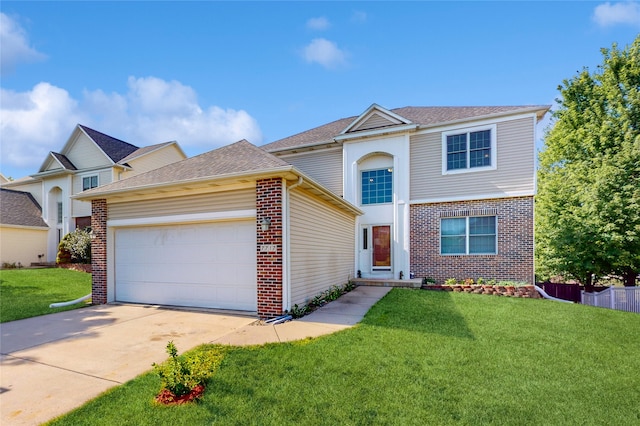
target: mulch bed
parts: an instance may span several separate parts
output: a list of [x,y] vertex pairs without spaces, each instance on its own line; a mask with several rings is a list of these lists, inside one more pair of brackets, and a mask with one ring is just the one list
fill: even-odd
[[187,403],[192,402],[200,398],[203,394],[205,390],[205,385],[198,385],[185,395],[179,396],[174,395],[170,390],[164,389],[156,396],[155,400],[159,403],[165,405],[178,405]]

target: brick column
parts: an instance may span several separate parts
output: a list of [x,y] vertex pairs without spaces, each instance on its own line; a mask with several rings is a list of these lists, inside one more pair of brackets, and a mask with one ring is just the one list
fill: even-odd
[[91,202],[92,206],[91,227],[94,236],[91,243],[92,263],[92,304],[103,304],[107,303],[107,245],[106,241],[107,235],[107,203],[105,199],[98,199]]
[[[257,313],[262,318],[269,318],[281,315],[283,311],[283,235],[282,231],[283,223],[283,183],[282,178],[261,179],[256,182],[256,199],[257,215],[256,219],[257,245]],[[263,219],[271,219],[269,230],[263,231],[261,223]]]

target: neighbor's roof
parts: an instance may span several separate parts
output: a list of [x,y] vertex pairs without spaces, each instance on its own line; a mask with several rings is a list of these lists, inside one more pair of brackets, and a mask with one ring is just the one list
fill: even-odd
[[149,153],[165,147],[171,145],[177,145],[176,141],[169,141],[171,142],[166,142],[139,148],[130,154],[118,161],[121,164],[125,164],[129,161],[143,156]]
[[31,194],[27,192],[11,190],[0,187],[0,223],[4,225],[12,225],[38,227],[48,227],[42,218],[42,211],[40,206]]
[[139,149],[138,147],[100,132],[83,125],[77,124],[102,150],[114,163],[117,163],[134,152]]
[[[473,119],[528,112],[538,112],[539,116],[551,107],[548,105],[530,105],[526,106],[456,106],[434,107],[406,107],[388,110],[398,115],[421,127],[429,127]],[[266,151],[271,152],[308,145],[320,144],[330,142],[351,124],[359,116],[352,116],[335,121],[262,146]]]
[[200,180],[222,176],[273,170],[279,168],[293,167],[290,164],[268,153],[245,140],[237,142],[200,155],[167,165],[132,177],[83,192],[82,199],[104,193],[117,192],[130,189],[173,184],[178,182]]

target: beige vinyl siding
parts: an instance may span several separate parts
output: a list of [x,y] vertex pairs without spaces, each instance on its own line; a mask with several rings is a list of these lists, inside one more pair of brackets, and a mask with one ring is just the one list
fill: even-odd
[[331,191],[340,196],[344,195],[342,186],[343,174],[342,149],[327,149],[284,156],[281,158],[291,164]]
[[159,168],[172,163],[183,160],[184,158],[174,144],[152,152],[148,154],[134,159],[128,162],[132,169],[122,172],[119,179],[124,179],[142,173]]
[[344,285],[353,277],[354,259],[355,220],[354,216],[339,210],[322,200],[297,189],[290,192],[290,261],[291,283],[291,306],[296,304],[303,305],[311,298],[335,285]]
[[108,203],[108,219],[152,218],[162,216],[229,211],[255,209],[256,201],[255,188],[245,189],[208,194],[188,195],[170,198],[134,201],[123,203]]
[[71,144],[66,155],[66,156],[78,170],[102,167],[111,165],[112,163],[101,150],[97,147],[95,143],[89,139],[86,135],[82,134]]
[[354,129],[359,131],[372,129],[394,125],[389,119],[378,114],[374,114]]
[[411,137],[411,149],[410,176],[411,183],[410,194],[411,200],[446,199],[458,197],[467,197],[471,199],[475,196],[529,192],[533,195],[534,187],[534,118],[524,118],[497,123],[497,169],[465,173],[442,175],[442,137],[440,132],[416,135]]
[[55,259],[39,259],[38,255],[47,253],[47,242],[48,228],[39,229],[19,228],[14,228],[6,225],[0,227],[0,262],[15,263],[19,262],[24,266],[30,266],[31,263],[42,261],[55,261]]
[[[98,175],[98,185],[101,186],[112,182],[112,169],[108,169],[73,176],[72,190],[74,195],[83,192],[82,185],[83,178],[89,176]],[[91,203],[86,201],[72,200],[72,217],[82,217],[91,215]]]

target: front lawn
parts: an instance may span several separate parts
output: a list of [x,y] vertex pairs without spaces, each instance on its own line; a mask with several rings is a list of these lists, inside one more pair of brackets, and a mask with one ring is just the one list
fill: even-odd
[[50,309],[49,305],[53,303],[71,301],[91,293],[91,274],[64,269],[52,268],[44,269],[14,269],[0,270],[0,322],[5,322],[73,309],[87,305],[84,302],[67,307]]
[[[154,405],[153,400],[159,389],[159,378],[150,372],[113,390],[51,423],[57,425],[194,425],[213,424],[236,425],[369,425],[476,425],[489,424],[512,425],[633,425],[640,424],[640,315],[584,306],[540,300],[506,298],[459,293],[395,289],[372,308],[359,326],[332,335],[297,342],[256,347],[226,347],[221,368],[211,381],[201,402],[187,406],[169,407]],[[209,345],[204,347],[214,351],[222,347]]]

